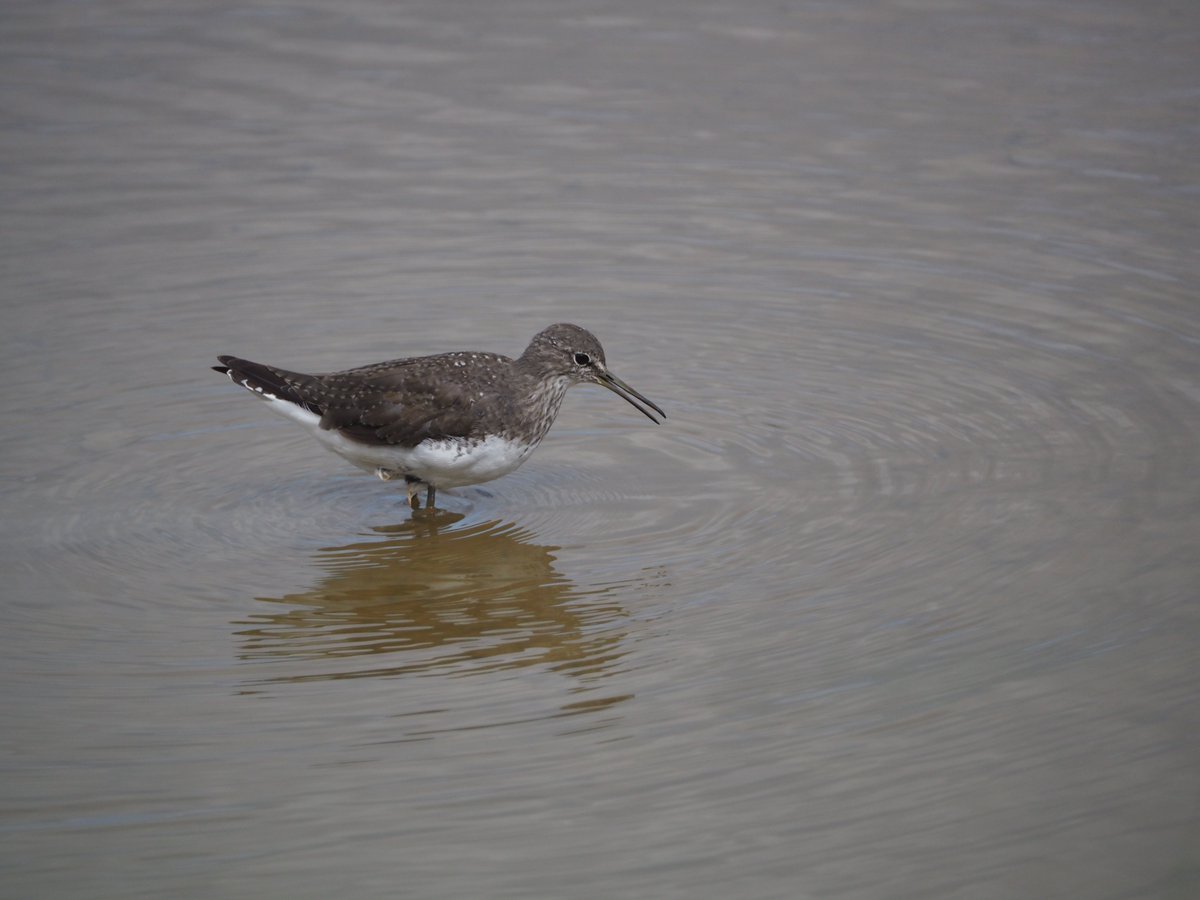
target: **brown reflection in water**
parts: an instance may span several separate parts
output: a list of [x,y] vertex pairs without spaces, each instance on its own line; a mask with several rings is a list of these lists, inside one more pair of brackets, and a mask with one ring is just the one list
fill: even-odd
[[[319,661],[330,663],[323,672],[294,673],[264,680],[275,682],[386,676],[443,670],[452,675],[538,665],[584,677],[602,675],[619,657],[624,632],[610,626],[627,616],[621,605],[590,594],[585,600],[572,583],[554,569],[554,548],[535,544],[517,527],[493,521],[458,530],[446,528],[463,517],[441,512],[434,518],[419,518],[374,530],[385,537],[320,550],[314,561],[326,574],[310,591],[260,600],[290,608],[252,616],[238,633],[241,660]],[[372,665],[362,666],[364,657],[372,657]]]

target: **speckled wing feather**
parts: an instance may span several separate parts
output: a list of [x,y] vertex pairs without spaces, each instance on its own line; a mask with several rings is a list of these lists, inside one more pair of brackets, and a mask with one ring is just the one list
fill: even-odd
[[321,429],[337,431],[349,439],[365,444],[412,447],[427,439],[479,436],[487,432],[497,416],[507,415],[510,402],[504,402],[485,375],[512,365],[506,357],[475,353],[401,359],[340,372],[313,375],[285,370],[231,357],[221,357],[221,361],[238,380],[319,415]]
[[218,357],[222,365],[213,369],[228,375],[234,380],[253,391],[291,403],[319,415],[322,411],[306,396],[305,385],[313,376],[288,371],[232,356],[224,355]]

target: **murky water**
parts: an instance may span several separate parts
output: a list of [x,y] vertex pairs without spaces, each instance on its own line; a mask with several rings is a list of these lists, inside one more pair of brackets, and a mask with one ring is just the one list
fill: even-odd
[[[0,893],[14,897],[1192,897],[1200,890],[1199,475],[1200,6],[1159,2],[475,2],[356,3],[9,3],[0,19],[3,338],[3,864]],[[553,321],[578,321],[602,338],[615,371],[669,412],[658,428],[607,392],[580,388],[532,461],[502,481],[440,494],[443,516],[412,520],[397,488],[357,472],[206,368],[223,352],[315,371],[446,349],[516,351]]]

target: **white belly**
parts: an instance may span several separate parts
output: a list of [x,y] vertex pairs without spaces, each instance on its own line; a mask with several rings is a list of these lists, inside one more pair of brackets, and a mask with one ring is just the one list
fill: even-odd
[[326,447],[356,465],[370,472],[382,468],[396,475],[411,475],[438,488],[449,488],[481,483],[503,476],[517,469],[535,447],[535,443],[514,442],[494,435],[481,440],[426,440],[411,448],[395,446],[369,446],[347,439],[338,432],[319,429],[319,416],[291,403],[263,395],[271,409],[300,423]]

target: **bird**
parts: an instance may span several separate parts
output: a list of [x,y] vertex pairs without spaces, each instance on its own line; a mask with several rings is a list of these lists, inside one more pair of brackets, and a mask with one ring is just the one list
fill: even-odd
[[577,325],[558,322],[538,332],[517,359],[490,352],[463,351],[385,361],[331,373],[305,374],[226,355],[218,356],[221,365],[212,367],[268,404],[269,408],[299,423],[331,451],[385,481],[403,478],[407,486],[407,503],[414,511],[420,508],[419,490],[426,488],[425,509],[434,509],[437,490],[484,483],[515,471],[549,432],[570,386],[593,383],[610,389],[658,425],[667,418],[664,410],[610,372],[602,345],[592,333]]

